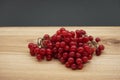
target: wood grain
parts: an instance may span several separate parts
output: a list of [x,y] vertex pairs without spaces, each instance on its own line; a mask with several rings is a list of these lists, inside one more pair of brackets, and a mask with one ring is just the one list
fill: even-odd
[[47,79],[52,80],[86,80],[120,80],[120,27],[79,27],[73,26],[75,27],[65,27],[69,30],[84,29],[91,35],[98,36],[102,39],[102,43],[104,44],[106,49],[105,50],[102,55],[98,57],[96,56],[92,57],[94,58],[86,64],[85,63],[85,67],[81,70],[78,70],[74,71],[70,69],[65,68],[65,66],[60,64],[60,62],[56,60],[51,61],[49,62],[45,61],[39,62],[33,57],[30,56],[29,53],[27,46],[28,43],[31,42],[36,42],[36,38],[38,37],[42,37],[45,33],[49,33],[51,36],[57,29],[58,31],[59,27],[0,27],[0,72],[0,80],[49,80]]

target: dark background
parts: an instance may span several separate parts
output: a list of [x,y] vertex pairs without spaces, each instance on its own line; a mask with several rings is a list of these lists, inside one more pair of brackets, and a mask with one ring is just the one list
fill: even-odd
[[50,26],[48,25],[55,26],[61,25],[72,26],[87,25],[91,26],[95,25],[93,26],[100,25],[98,26],[105,25],[103,26],[116,25],[120,25],[120,0],[0,0],[0,26],[34,26]]

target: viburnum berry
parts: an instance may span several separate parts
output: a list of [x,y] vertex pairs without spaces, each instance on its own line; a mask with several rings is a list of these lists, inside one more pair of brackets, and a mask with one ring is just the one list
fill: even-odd
[[65,65],[68,69],[71,65],[69,62],[66,62]]
[[98,42],[101,40],[98,36],[96,39],[95,37],[95,41]]
[[76,62],[78,65],[81,64],[82,64],[82,59],[80,58],[78,58],[77,57]]
[[82,29],[78,29],[74,31],[70,31],[62,27],[63,28],[61,28],[54,33],[54,34],[50,36],[49,34],[45,34],[44,33],[43,38],[38,37],[40,38],[37,39],[37,44],[35,43],[29,43],[28,45],[29,51],[31,56],[35,56],[38,61],[42,61],[44,58],[48,61],[51,61],[54,57],[54,59],[58,60],[68,68],[71,68],[72,70],[81,69],[83,68],[84,64],[91,60],[93,56],[93,54],[96,54],[97,56],[101,55],[103,51],[105,48],[106,47],[102,44],[100,44],[101,39],[98,37],[94,38],[92,35],[88,35],[86,31]]
[[84,56],[82,59],[82,60],[84,63],[88,62],[88,57]]
[[73,70],[77,69],[77,65],[75,63],[71,65],[71,67]]

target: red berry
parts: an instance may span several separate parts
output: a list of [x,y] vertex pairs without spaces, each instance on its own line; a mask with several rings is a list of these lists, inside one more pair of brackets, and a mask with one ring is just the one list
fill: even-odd
[[68,58],[68,53],[66,52],[63,53],[63,58],[66,59]]
[[46,53],[46,52],[45,48],[40,48],[40,53],[41,55],[45,55]]
[[73,44],[70,48],[70,51],[76,51],[77,47],[74,45]]
[[42,57],[39,53],[36,57],[38,61],[41,61],[42,59]]
[[70,46],[75,45],[77,45],[77,43],[73,41],[72,40],[69,44]]
[[68,34],[67,31],[63,30],[65,31],[62,31],[62,34],[65,38]]
[[89,39],[88,37],[83,37],[83,42],[86,43],[90,40]]
[[34,44],[35,43],[29,43],[28,46],[28,48],[32,48]]
[[52,60],[52,55],[46,55],[46,60],[48,61]]
[[59,35],[56,36],[56,41],[61,41],[61,36]]
[[46,39],[50,39],[50,36],[47,34],[45,34],[43,38]]
[[66,44],[63,40],[60,44],[60,48],[61,46],[62,48],[66,46]]
[[85,55],[82,59],[82,60],[84,63],[88,62],[88,59]]
[[81,64],[77,65],[78,70],[79,69],[82,69],[83,68],[83,64]]
[[52,53],[51,49],[47,48],[49,49],[46,49],[46,53],[47,55],[51,55]]
[[77,65],[76,64],[72,64],[71,66],[72,70],[73,70],[77,69]]
[[58,52],[61,53],[65,50],[62,48],[58,48]]
[[64,29],[66,28],[61,27],[63,28],[60,28],[60,30],[61,32],[66,30]]
[[99,45],[98,48],[100,50],[104,50],[104,45]]
[[88,60],[91,60],[92,59],[92,55],[88,55]]
[[97,48],[96,50],[96,54],[97,56],[101,55],[101,50]]
[[65,51],[69,51],[69,46],[67,44],[64,48]]
[[93,41],[93,36],[89,36],[89,40],[92,41]]
[[83,46],[83,43],[79,42],[81,43],[78,43],[78,46],[81,47]]
[[35,54],[39,54],[40,53],[40,49],[39,48],[35,48],[34,51]]
[[88,52],[88,53],[92,53],[91,52],[90,46],[86,45],[84,46],[84,50]]
[[75,63],[74,62],[74,58],[70,58],[72,57],[68,58],[68,62],[71,64]]
[[65,65],[68,69],[70,66],[71,66],[69,62],[66,62]]
[[56,42],[55,46],[58,48],[60,47],[60,42]]
[[34,49],[30,49],[30,54],[31,56],[35,56]]
[[78,47],[77,51],[80,53],[82,53],[84,50],[84,48],[82,47]]
[[73,31],[70,32],[72,35],[73,38],[75,36],[75,32]]
[[75,57],[78,58],[82,57],[81,56],[81,54],[77,52]]
[[75,57],[75,52],[70,52],[69,55],[69,57]]
[[81,29],[80,32],[81,34],[85,35],[86,33],[86,31]]
[[77,64],[82,64],[82,59],[81,58],[77,58],[76,61]]
[[98,42],[101,40],[98,36],[96,39],[95,37],[95,41]]
[[66,61],[62,56],[60,59],[60,61],[63,65]]

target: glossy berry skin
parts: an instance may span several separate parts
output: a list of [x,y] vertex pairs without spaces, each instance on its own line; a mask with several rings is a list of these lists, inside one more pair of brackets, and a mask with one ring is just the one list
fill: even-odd
[[82,59],[82,60],[84,63],[88,62],[88,59],[85,55]]
[[71,64],[75,63],[74,62],[74,58],[70,58],[72,57],[68,58],[68,62]]
[[67,52],[64,52],[63,54],[63,58],[66,59],[68,59],[68,55],[69,56]]
[[39,54],[37,55],[36,56],[37,60],[40,61],[42,60],[42,56]]
[[101,50],[97,48],[95,53],[96,53],[97,56],[100,56],[101,54]]
[[69,62],[66,62],[65,65],[68,69],[70,66],[71,66]]
[[40,52],[41,55],[45,55],[46,53],[46,49],[45,48],[41,48],[40,51]]
[[82,69],[83,68],[83,64],[81,64],[77,65],[78,70],[79,69]]
[[82,47],[78,47],[77,51],[80,53],[82,53],[84,50],[84,48]]
[[91,60],[92,59],[92,55],[88,55],[88,60]]
[[52,59],[52,55],[46,55],[46,59],[47,61],[51,61]]
[[77,52],[75,55],[76,58],[80,58],[81,56],[81,54]]
[[60,47],[60,42],[56,42],[55,46],[58,48]]
[[46,48],[46,53],[47,55],[51,55],[52,54],[52,50],[48,48],[47,50]]
[[86,43],[90,40],[89,39],[88,37],[83,37],[83,42]]
[[30,54],[31,56],[35,56],[34,49],[30,49]]
[[77,65],[76,64],[72,64],[71,66],[72,70],[73,70],[77,69]]
[[66,44],[63,40],[60,44],[60,47],[63,48],[67,45]]
[[69,51],[70,48],[67,44],[64,48],[65,51]]
[[82,64],[82,59],[80,58],[78,58],[77,57],[76,62],[78,65],[81,64]]
[[98,48],[100,50],[104,50],[104,45],[99,45]]
[[43,38],[46,39],[50,39],[50,36],[47,34],[45,34]]
[[70,47],[70,51],[74,51],[75,52],[77,48],[75,45],[73,45]]
[[28,46],[28,48],[32,48],[34,44],[35,43],[29,43]]
[[62,56],[60,59],[60,61],[63,65],[66,61]]
[[40,49],[38,47],[34,49],[34,53],[37,54],[41,53],[40,52]]
[[89,36],[89,40],[92,41],[93,41],[93,36]]
[[69,57],[75,57],[75,52],[70,52],[69,55]]
[[96,42],[98,42],[102,40],[98,37],[96,38],[95,39]]

